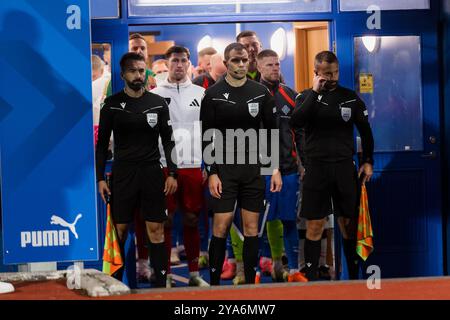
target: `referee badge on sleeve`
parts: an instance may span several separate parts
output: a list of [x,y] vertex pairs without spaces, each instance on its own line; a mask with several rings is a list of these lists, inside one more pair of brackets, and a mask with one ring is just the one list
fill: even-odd
[[259,109],[259,103],[248,103],[248,106],[249,112],[252,117],[256,117],[258,115]]
[[342,119],[346,122],[348,122],[351,118],[352,111],[351,108],[347,107],[342,107],[341,109],[341,113]]
[[156,113],[148,113],[147,116],[147,121],[148,123],[152,128],[155,127],[158,121],[158,114]]

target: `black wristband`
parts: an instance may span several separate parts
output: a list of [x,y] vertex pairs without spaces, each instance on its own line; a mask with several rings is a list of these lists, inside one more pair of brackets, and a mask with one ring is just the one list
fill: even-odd
[[178,175],[179,174],[175,171],[170,171],[168,174],[169,177],[174,177],[172,178],[177,179]]
[[371,164],[372,166],[374,165],[374,161],[373,158],[370,158],[368,157],[364,159],[363,158],[362,165],[366,163]]
[[215,164],[211,164],[213,165],[205,165],[205,167],[208,177],[212,175],[217,174],[217,169]]

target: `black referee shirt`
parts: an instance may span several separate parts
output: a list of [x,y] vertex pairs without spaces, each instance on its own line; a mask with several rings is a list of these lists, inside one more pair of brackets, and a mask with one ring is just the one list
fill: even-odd
[[[241,129],[245,132],[249,129],[253,129],[257,134],[259,129],[268,129],[268,135],[270,138],[271,129],[277,129],[276,118],[274,114],[276,111],[273,97],[269,92],[267,88],[259,83],[248,79],[242,87],[232,87],[226,80],[220,81],[206,90],[201,106],[200,119],[202,123],[202,137],[208,129],[216,129],[223,135],[223,161],[226,162],[226,152],[233,153],[234,164],[238,156],[244,156],[247,164],[248,154],[256,155],[259,163],[259,134],[257,135],[258,143],[250,143],[247,138],[244,147],[235,140],[234,142],[226,139],[226,129],[236,130]],[[208,163],[207,159],[204,159],[207,171],[209,175],[217,173],[215,163]],[[211,142],[203,141],[203,153]],[[216,157],[220,151],[216,148]],[[270,151],[270,139],[269,140],[268,147]],[[231,150],[231,144],[235,146]],[[242,155],[243,149],[246,154]]]
[[305,131],[305,155],[308,162],[316,160],[327,162],[335,162],[352,158],[355,152],[354,131],[355,124],[361,136],[363,152],[362,163],[373,163],[374,142],[371,128],[368,119],[368,113],[365,104],[353,90],[338,86],[335,90],[319,94],[311,89],[305,91],[298,95],[296,99],[296,108],[292,115],[290,123],[292,127],[304,127]]
[[134,164],[158,162],[160,158],[158,143],[160,135],[167,161],[169,172],[176,172],[176,165],[172,156],[172,149],[176,146],[172,138],[172,127],[170,121],[169,110],[166,101],[160,96],[147,91],[139,98],[132,98],[122,91],[107,98],[100,112],[100,117],[98,139],[96,153],[96,165],[97,181],[104,180],[104,174],[108,148],[111,132],[114,134],[114,164]]

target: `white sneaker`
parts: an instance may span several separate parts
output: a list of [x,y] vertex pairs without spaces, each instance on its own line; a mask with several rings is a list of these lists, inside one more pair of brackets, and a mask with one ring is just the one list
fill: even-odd
[[0,294],[14,292],[15,290],[13,285],[9,283],[4,282],[0,282]]
[[189,280],[188,286],[204,287],[210,287],[210,285],[200,276],[191,276]]
[[245,279],[245,275],[243,263],[242,261],[236,261],[236,272],[235,276],[232,281],[234,285],[239,285],[244,284],[246,283]]
[[176,287],[176,283],[174,279],[173,279],[171,274],[169,274],[167,275],[166,284],[166,288],[172,288]]

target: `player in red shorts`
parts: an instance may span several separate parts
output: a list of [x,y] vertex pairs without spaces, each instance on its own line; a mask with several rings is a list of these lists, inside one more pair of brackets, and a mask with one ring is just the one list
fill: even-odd
[[[169,256],[171,248],[171,218],[177,208],[183,215],[183,232],[184,242],[190,275],[189,286],[210,286],[207,282],[200,277],[198,264],[200,247],[200,239],[198,226],[199,218],[203,203],[203,189],[204,181],[201,168],[202,155],[201,144],[201,131],[199,119],[201,101],[204,91],[202,87],[192,84],[187,74],[190,63],[190,54],[188,49],[180,46],[173,46],[165,53],[169,66],[169,73],[168,78],[152,91],[165,98],[168,104],[173,128],[179,169],[177,178],[178,190],[176,194],[167,198],[169,219],[165,229],[165,241]],[[171,277],[168,277],[168,286],[170,286]]]

